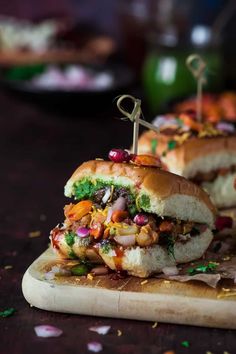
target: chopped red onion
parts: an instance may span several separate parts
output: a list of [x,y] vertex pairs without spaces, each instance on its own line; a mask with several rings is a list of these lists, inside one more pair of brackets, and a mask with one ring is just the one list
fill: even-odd
[[108,210],[107,217],[105,223],[109,224],[108,223],[112,220],[111,219],[113,211],[112,207],[109,207]]
[[135,235],[125,235],[123,236],[115,236],[114,239],[117,243],[121,245],[126,247],[135,245],[136,237]]
[[225,132],[233,133],[235,130],[234,125],[230,123],[224,122],[219,122],[216,127],[219,130]]
[[176,266],[171,266],[169,267],[164,267],[162,270],[162,271],[165,275],[170,276],[178,275],[179,271]]
[[215,226],[218,231],[220,231],[226,228],[232,228],[233,224],[233,219],[231,217],[227,216],[218,216],[215,223]]
[[45,337],[43,338],[52,337],[59,337],[63,332],[62,330],[56,327],[49,325],[39,325],[34,327],[35,332],[38,337]]
[[134,222],[139,226],[143,226],[147,224],[148,222],[148,216],[142,213],[138,213],[134,218]]
[[92,352],[96,352],[95,353],[99,352],[103,350],[102,344],[98,342],[94,342],[96,341],[92,342],[89,342],[87,345],[88,350]]
[[90,232],[90,229],[85,227],[79,227],[76,232],[78,237],[83,238],[88,237]]
[[126,205],[126,201],[124,197],[119,197],[114,203],[112,207],[112,211],[121,210],[125,210]]
[[111,189],[109,188],[107,188],[105,193],[102,199],[102,201],[105,205],[110,197],[111,193]]
[[110,331],[111,327],[112,326],[92,326],[94,327],[90,327],[89,330],[97,333],[103,335],[105,335]]

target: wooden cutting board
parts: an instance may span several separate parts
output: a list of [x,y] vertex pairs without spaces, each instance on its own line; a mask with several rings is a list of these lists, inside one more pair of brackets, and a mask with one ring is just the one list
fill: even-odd
[[216,289],[211,288],[203,283],[194,281],[186,283],[150,278],[146,280],[133,277],[117,280],[111,279],[110,275],[95,277],[90,280],[85,277],[69,276],[57,277],[57,280],[45,280],[44,274],[54,265],[63,262],[55,258],[52,250],[48,249],[30,266],[24,275],[22,283],[22,288],[25,299],[32,305],[38,308],[51,311],[87,315],[154,321],[212,327],[236,329],[236,292],[223,290],[224,284]]

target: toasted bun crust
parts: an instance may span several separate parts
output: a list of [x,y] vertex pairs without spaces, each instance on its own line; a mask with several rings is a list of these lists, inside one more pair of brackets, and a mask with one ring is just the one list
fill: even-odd
[[208,196],[204,191],[194,184],[184,178],[156,168],[137,166],[132,164],[122,163],[115,163],[108,161],[103,161],[97,160],[83,163],[74,173],[65,186],[65,195],[71,197],[74,193],[73,186],[75,182],[87,177],[92,180],[100,179],[106,182],[116,183],[132,188],[139,198],[144,194],[150,197],[150,206],[145,209],[145,212],[154,213],[160,216],[168,216],[183,220],[189,220],[202,223],[207,223],[212,228],[214,224],[214,219],[215,209]]
[[[194,177],[197,172],[207,172],[221,168],[227,168],[233,165],[236,165],[236,136],[227,136],[229,137],[217,136],[219,137],[205,138],[192,138],[186,141],[180,146],[168,152],[165,157],[162,158],[170,171],[188,178]],[[156,138],[158,141],[156,152],[159,156],[166,149],[167,143],[171,138],[171,136],[158,134],[152,131],[146,131],[141,136],[139,140],[139,153],[152,153],[151,148],[151,141]]]
[[[185,263],[201,258],[208,247],[213,238],[212,232],[208,229],[198,236],[193,237],[186,243],[176,242],[174,246],[174,252],[175,258],[171,255],[169,255],[165,247],[158,245],[144,248],[136,247],[127,248],[122,259],[122,269],[127,271],[131,275],[139,277],[147,277],[155,273],[160,273],[164,267],[174,266],[178,264]],[[103,260],[111,269],[116,270],[116,266],[113,255],[103,253],[100,249],[99,253]]]

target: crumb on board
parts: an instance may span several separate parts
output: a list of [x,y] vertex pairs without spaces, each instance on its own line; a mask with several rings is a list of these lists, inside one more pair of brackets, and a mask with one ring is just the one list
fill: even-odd
[[226,257],[222,257],[223,262],[224,261],[228,261],[231,260],[231,257],[229,256],[224,256]]
[[117,336],[119,336],[117,337],[122,336],[122,331],[118,329],[117,332]]
[[93,280],[94,278],[92,274],[90,273],[87,274],[87,279],[89,280]]
[[5,268],[3,269],[8,270],[13,268],[13,266],[11,265],[7,265],[3,267]]
[[141,285],[144,285],[148,283],[148,280],[145,280],[141,282]]
[[158,324],[158,322],[155,322],[152,326],[152,328],[156,328]]
[[231,289],[229,288],[222,288],[222,291],[226,292],[230,292]]
[[169,284],[172,283],[168,280],[164,280],[164,284]]
[[33,231],[29,232],[29,237],[32,238],[38,237],[41,236],[41,231],[37,230],[35,231]]

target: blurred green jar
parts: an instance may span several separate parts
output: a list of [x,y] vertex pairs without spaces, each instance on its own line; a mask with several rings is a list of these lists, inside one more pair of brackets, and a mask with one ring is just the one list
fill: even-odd
[[[197,85],[195,80],[186,65],[186,58],[191,54],[196,53],[200,54],[207,65],[206,73],[207,83],[204,87],[204,91],[218,91],[221,87],[222,78],[221,71],[221,58],[218,46],[213,45],[208,41],[202,45],[194,46],[194,43],[186,44],[178,44],[175,38],[169,37],[158,41],[150,40],[150,48],[147,53],[143,68],[143,84],[147,101],[151,112],[155,114],[163,111],[168,108],[169,104],[176,99],[191,95],[196,93]],[[204,39],[204,33],[198,33],[202,38],[202,42]]]

